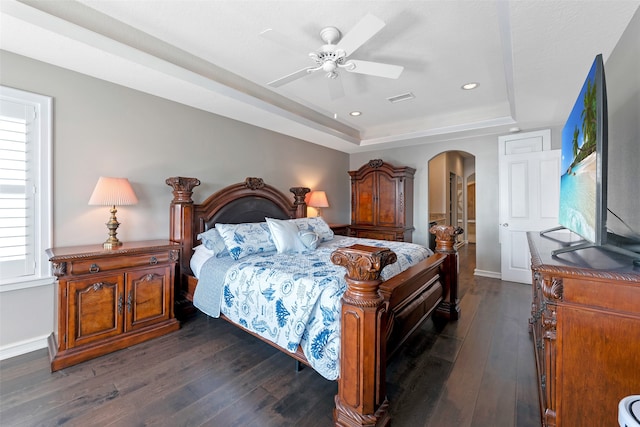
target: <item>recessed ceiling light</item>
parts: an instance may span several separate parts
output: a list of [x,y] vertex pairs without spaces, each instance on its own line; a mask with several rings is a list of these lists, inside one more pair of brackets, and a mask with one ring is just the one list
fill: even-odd
[[349,113],[350,115],[351,116],[356,117],[361,115],[362,113],[359,111],[353,111]]
[[475,82],[471,82],[461,86],[462,89],[465,90],[471,90],[477,88],[479,85],[480,84]]

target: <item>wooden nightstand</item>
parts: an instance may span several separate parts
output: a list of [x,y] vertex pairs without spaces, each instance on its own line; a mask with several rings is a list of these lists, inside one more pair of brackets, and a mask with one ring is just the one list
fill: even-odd
[[53,267],[53,274],[59,279],[56,288],[56,304],[57,332],[52,333],[48,341],[52,372],[104,354],[112,352],[179,329],[179,323],[174,315],[174,291],[175,269],[179,255],[180,245],[166,240],[127,242],[113,250],[104,250],[102,245],[94,245],[47,249],[47,254]]
[[338,235],[347,236],[349,235],[349,224],[329,224],[329,226],[334,233],[334,234]]

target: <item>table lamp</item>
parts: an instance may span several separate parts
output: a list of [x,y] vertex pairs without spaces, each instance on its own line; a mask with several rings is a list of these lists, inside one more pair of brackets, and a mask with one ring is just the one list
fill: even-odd
[[127,178],[100,177],[94,189],[89,201],[89,205],[98,205],[111,206],[111,215],[109,220],[106,224],[109,231],[109,236],[103,245],[104,249],[112,249],[123,244],[117,239],[116,235],[119,224],[116,217],[116,206],[137,204],[138,200]]
[[321,215],[321,208],[325,208],[329,206],[327,198],[325,191],[312,191],[309,197],[309,201],[308,201],[307,205],[311,207],[316,208],[318,218]]

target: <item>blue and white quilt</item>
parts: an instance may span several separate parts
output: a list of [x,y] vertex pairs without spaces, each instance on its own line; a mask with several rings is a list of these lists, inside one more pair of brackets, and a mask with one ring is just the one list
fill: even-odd
[[336,380],[339,374],[341,297],[346,289],[345,268],[333,264],[330,260],[331,253],[338,248],[358,243],[372,246],[387,247],[397,253],[397,262],[384,268],[381,277],[386,280],[414,265],[432,254],[430,250],[416,244],[335,236],[331,241],[321,243],[317,249],[298,253],[259,253],[234,261],[231,257],[221,258],[214,257],[205,262],[200,272],[199,282],[194,295],[194,305],[209,316],[218,317],[221,312],[231,320],[256,333],[291,352],[301,346],[307,359],[313,368],[327,379]]

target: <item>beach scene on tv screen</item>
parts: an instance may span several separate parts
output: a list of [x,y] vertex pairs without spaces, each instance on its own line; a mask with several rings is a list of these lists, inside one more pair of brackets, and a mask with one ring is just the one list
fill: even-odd
[[596,236],[596,231],[597,153],[597,90],[595,78],[596,68],[594,63],[585,82],[562,132],[562,157],[561,164],[562,170],[560,194],[560,203],[559,220],[561,225],[578,234],[591,242],[595,242]]

